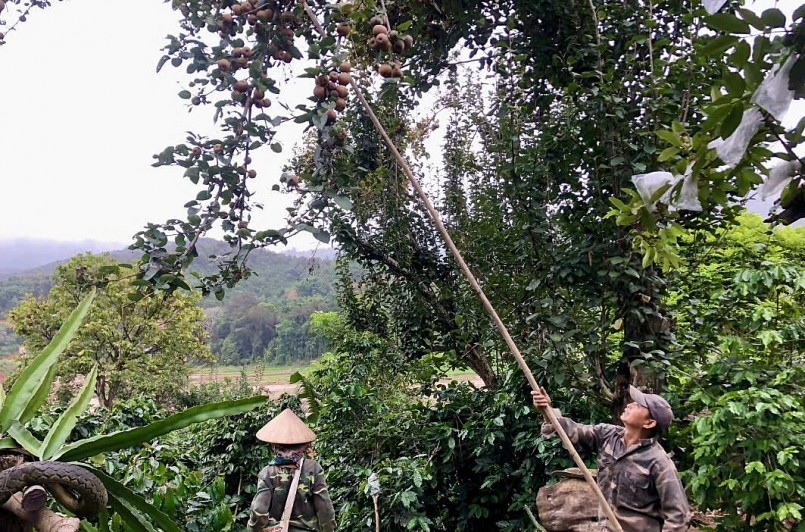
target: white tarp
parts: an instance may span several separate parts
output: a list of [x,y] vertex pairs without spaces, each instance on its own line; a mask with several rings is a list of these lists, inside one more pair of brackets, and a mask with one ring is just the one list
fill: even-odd
[[[698,198],[698,184],[690,174],[690,167],[688,170],[684,176],[671,174],[665,171],[657,171],[644,174],[639,174],[632,176],[632,181],[638,193],[650,212],[656,212],[658,202],[669,206],[669,211],[682,210],[701,212],[702,208]],[[670,185],[666,191],[657,199],[652,202],[652,198],[664,185]],[[676,195],[672,192],[682,180],[682,185],[676,200],[671,199]]]
[[726,139],[717,138],[708,144],[708,148],[715,148],[718,156],[726,165],[731,167],[737,165],[741,160],[746,150],[751,139],[757,132],[763,122],[763,117],[760,111],[756,108],[752,107],[744,112],[741,122],[733,133]]
[[771,68],[766,77],[758,87],[752,97],[751,102],[766,111],[780,122],[789,108],[794,96],[794,91],[788,89],[791,70],[797,58],[796,54],[792,54],[780,68],[780,64],[776,64]]
[[703,4],[707,13],[711,15],[719,11],[728,0],[703,0]]
[[795,174],[800,171],[802,164],[797,160],[793,160],[780,163],[771,170],[768,177],[764,182],[759,189],[760,194],[762,199],[765,200],[770,197],[779,195],[792,179]]

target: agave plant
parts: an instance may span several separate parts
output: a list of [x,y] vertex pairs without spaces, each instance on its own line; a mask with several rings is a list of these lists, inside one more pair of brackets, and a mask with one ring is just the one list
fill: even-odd
[[52,425],[43,441],[39,441],[26,426],[46,401],[55,377],[57,360],[79,328],[95,297],[94,289],[74,310],[47,347],[26,366],[6,397],[0,388],[0,450],[0,503],[4,503],[15,493],[31,485],[41,485],[67,510],[79,517],[87,517],[98,514],[102,530],[108,522],[108,506],[114,511],[134,530],[150,532],[161,529],[167,532],[178,532],[179,528],[169,517],[115,479],[84,461],[105,453],[136,446],[195,423],[249,411],[265,403],[269,398],[261,396],[197,406],[142,427],[110,433],[68,443],[68,438],[78,418],[89,407],[97,376],[97,367],[90,370],[83,385],[68,407]]

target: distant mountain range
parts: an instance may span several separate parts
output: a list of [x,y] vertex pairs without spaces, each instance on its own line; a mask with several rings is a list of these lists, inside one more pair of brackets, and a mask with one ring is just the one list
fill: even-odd
[[[0,277],[21,273],[52,273],[58,263],[66,261],[77,254],[86,252],[99,253],[108,252],[119,261],[126,262],[134,260],[137,256],[136,252],[128,250],[126,243],[90,240],[74,241],[63,241],[40,239],[20,238],[16,239],[0,239]],[[276,248],[270,250],[276,253],[300,257],[315,257],[321,260],[331,260],[335,258],[335,251],[327,246],[316,250],[303,250]],[[225,244],[209,239],[204,239],[204,248],[220,248],[219,252],[224,251]]]

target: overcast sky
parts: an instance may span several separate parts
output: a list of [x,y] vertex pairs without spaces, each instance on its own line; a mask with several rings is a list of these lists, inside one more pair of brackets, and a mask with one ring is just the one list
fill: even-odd
[[[158,75],[155,70],[167,34],[177,32],[176,15],[162,0],[71,0],[56,3],[44,10],[36,10],[6,38],[7,43],[0,48],[0,140],[0,175],[3,203],[0,212],[0,238],[33,237],[73,240],[92,239],[125,243],[147,223],[184,216],[183,204],[197,194],[179,167],[152,168],[152,155],[169,145],[184,142],[187,130],[214,132],[209,109],[188,113],[179,97],[181,72],[167,64]],[[256,214],[256,227],[279,228],[292,197],[270,191],[291,151],[294,139],[300,137],[301,125],[284,130],[285,150],[260,161],[258,201],[265,203],[265,212]],[[290,245],[300,249],[316,246],[314,238],[295,238]]]
[[[35,12],[6,38],[7,44],[0,47],[0,168],[3,204],[0,210],[0,238],[33,237],[72,240],[94,239],[124,243],[146,223],[184,216],[183,204],[197,193],[178,167],[152,168],[152,156],[166,146],[183,142],[186,130],[213,132],[210,115],[205,109],[189,114],[177,95],[182,72],[167,65],[159,75],[154,70],[167,34],[177,32],[176,16],[162,0],[69,0]],[[292,197],[270,191],[302,130],[300,126],[285,127],[280,136],[286,150],[258,160],[259,200],[267,206],[263,213],[258,213],[252,227],[279,228]],[[316,241],[307,234],[290,245],[301,249],[316,246]],[[802,114],[802,101],[786,120],[794,123]],[[308,94],[309,79],[296,84],[298,94]],[[770,1],[750,4],[757,11],[775,3]],[[787,12],[798,2],[788,1],[777,3]]]

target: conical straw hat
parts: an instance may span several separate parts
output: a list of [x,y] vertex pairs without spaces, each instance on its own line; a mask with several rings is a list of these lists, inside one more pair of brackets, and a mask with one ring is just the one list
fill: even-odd
[[292,409],[286,409],[265,425],[258,431],[256,436],[259,440],[270,443],[288,445],[307,443],[314,441],[316,437],[315,433],[307,427],[303,421],[293,413]]

